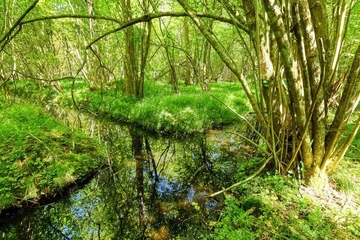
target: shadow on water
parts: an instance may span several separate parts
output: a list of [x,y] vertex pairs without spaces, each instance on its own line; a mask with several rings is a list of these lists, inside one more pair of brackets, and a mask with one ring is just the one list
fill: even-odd
[[75,128],[80,128],[106,146],[105,168],[100,171],[86,186],[70,195],[55,202],[8,220],[0,229],[0,236],[4,239],[171,239],[180,238],[193,239],[198,238],[211,232],[213,223],[217,221],[223,204],[223,197],[213,198],[206,198],[208,194],[230,185],[242,159],[240,148],[233,139],[233,136],[214,131],[181,139],[149,135],[133,127],[120,125],[116,123],[92,119],[70,112],[58,111],[58,117],[66,120],[69,125]]

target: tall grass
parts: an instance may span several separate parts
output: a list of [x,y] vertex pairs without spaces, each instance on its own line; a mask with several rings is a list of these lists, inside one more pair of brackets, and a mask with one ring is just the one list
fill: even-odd
[[[176,94],[172,93],[171,88],[168,84],[158,82],[146,81],[144,89],[144,99],[139,99],[129,96],[124,96],[120,90],[111,90],[85,91],[81,88],[75,89],[75,99],[80,107],[103,116],[109,117],[113,119],[137,125],[149,130],[166,133],[182,134],[196,132],[238,122],[238,118],[220,102],[211,96],[212,95],[221,100],[241,114],[248,112],[249,108],[246,98],[239,85],[235,83],[215,83],[211,85],[211,90],[207,93],[202,91],[200,87],[180,85],[180,94]],[[58,99],[63,103],[71,104],[69,93],[65,93]],[[121,81],[119,85],[121,89]]]
[[0,210],[6,208],[12,204],[39,197],[41,195],[53,194],[75,181],[87,176],[92,171],[99,167],[101,161],[99,149],[91,139],[69,128],[49,115],[44,113],[42,108],[29,104],[23,103],[5,103],[4,99],[0,99],[0,104],[0,175]]

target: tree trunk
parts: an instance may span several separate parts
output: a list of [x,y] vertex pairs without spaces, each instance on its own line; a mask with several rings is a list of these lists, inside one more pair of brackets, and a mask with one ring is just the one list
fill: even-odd
[[[124,38],[125,46],[124,69],[124,85],[123,94],[128,95],[133,95],[141,99],[144,95],[143,89],[145,78],[145,69],[150,46],[151,28],[152,28],[151,21],[149,21],[142,24],[141,27],[130,26],[125,29],[125,34]],[[132,21],[132,9],[130,0],[127,0],[122,3],[125,14],[125,21]],[[148,0],[144,0],[142,3],[144,14],[148,13],[149,4]]]
[[[275,0],[264,0],[260,2],[242,1],[240,7],[227,0],[218,1],[232,18],[238,22],[245,24],[252,46],[249,52],[250,57],[255,56],[254,64],[257,68],[257,72],[255,85],[256,99],[250,90],[248,82],[242,75],[237,65],[218,41],[214,35],[194,13],[185,1],[178,0],[179,4],[183,7],[203,35],[212,46],[226,65],[239,79],[247,95],[255,113],[265,134],[264,138],[267,146],[283,174],[293,167],[295,162],[303,162],[305,170],[305,183],[320,188],[326,184],[328,171],[333,168],[344,154],[354,136],[350,134],[346,140],[341,140],[346,125],[360,99],[360,85],[355,83],[354,79],[359,78],[359,59],[360,53],[358,49],[348,75],[341,80],[336,80],[338,63],[347,22],[353,2],[341,1],[337,2],[339,15],[335,20],[336,37],[331,41],[328,26],[326,0],[296,0],[289,3],[284,1],[280,7]],[[340,104],[331,123],[329,123],[329,102],[333,87],[339,81],[345,81]]]
[[187,56],[185,62],[185,75],[184,77],[185,85],[191,85],[191,69],[190,56],[188,55],[190,51],[190,47],[189,24],[188,18],[184,18],[183,26],[184,32],[183,34],[185,50]]

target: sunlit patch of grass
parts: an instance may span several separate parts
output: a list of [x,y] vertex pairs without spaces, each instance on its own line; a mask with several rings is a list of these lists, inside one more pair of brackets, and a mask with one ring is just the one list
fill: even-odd
[[68,128],[61,122],[56,120],[49,115],[44,113],[42,109],[33,105],[24,103],[13,103],[9,105],[4,101],[0,101],[0,148],[0,209],[5,208],[20,199],[31,199],[43,193],[54,193],[60,190],[67,185],[85,176],[98,167],[101,162],[101,150],[94,141],[80,133]]
[[62,176],[60,176],[53,179],[54,183],[59,187],[66,186],[75,182],[76,178],[76,177],[69,172],[67,172]]
[[[238,84],[234,83],[217,83],[211,85],[211,89],[209,93],[203,92],[199,86],[190,86],[180,85],[180,94],[176,94],[172,93],[170,85],[160,82],[156,82],[146,81],[144,89],[145,98],[140,100],[130,96],[123,96],[121,91],[111,90],[93,91],[89,91],[85,93],[80,93],[76,97],[79,106],[92,112],[122,121],[135,124],[149,130],[161,132],[180,134],[201,131],[228,124],[234,123],[238,121],[238,117],[224,106],[223,102],[241,114],[248,112],[250,108],[245,95]],[[68,100],[68,104],[73,104]],[[221,99],[222,103],[217,100]],[[217,98],[213,98],[212,95]]]
[[346,175],[339,174],[335,174],[334,179],[336,183],[336,186],[338,190],[343,191],[347,193],[351,193],[355,191],[357,187],[357,184],[355,180],[354,182],[354,179],[346,174]]
[[[101,89],[91,91],[83,79],[76,79],[73,86],[73,80],[71,79],[61,81],[62,92],[59,94],[54,92],[52,88],[47,89],[45,86],[41,92],[33,81],[22,81],[17,85],[19,96],[26,98],[31,98],[45,100],[68,107],[74,107],[74,100],[78,108],[102,116],[137,125],[152,131],[180,134],[197,132],[212,128],[235,123],[239,120],[236,116],[222,104],[224,103],[239,113],[244,114],[248,112],[250,108],[245,94],[242,90],[240,84],[224,82],[210,84],[210,92],[203,92],[200,86],[187,86],[182,83],[179,84],[180,94],[174,94],[170,85],[166,82],[154,81],[145,81],[144,86],[144,99],[137,99],[132,96],[124,96],[122,93],[124,83],[120,78],[115,89]],[[163,115],[164,110],[175,119],[175,121],[170,119]],[[184,109],[191,108],[194,112],[191,114]],[[216,99],[221,99],[222,103]]]
[[38,194],[39,190],[35,183],[31,184],[26,188],[26,191],[24,197],[25,200],[35,198],[39,195]]
[[[211,239],[357,239],[359,236],[359,230],[360,224],[358,214],[359,209],[355,209],[357,205],[355,204],[347,206],[345,211],[341,201],[347,199],[339,199],[340,194],[333,191],[330,196],[318,196],[315,191],[311,192],[311,189],[303,189],[299,190],[296,183],[293,179],[270,174],[263,174],[240,186],[233,190],[232,194],[227,194],[225,210],[222,212],[220,220],[215,226]],[[352,206],[352,210],[348,208]]]
[[360,166],[360,160],[356,160],[344,158],[339,164],[332,174],[332,178],[334,181],[338,190],[349,194],[353,194],[353,196],[357,197],[358,201],[360,201],[360,174],[359,170]]

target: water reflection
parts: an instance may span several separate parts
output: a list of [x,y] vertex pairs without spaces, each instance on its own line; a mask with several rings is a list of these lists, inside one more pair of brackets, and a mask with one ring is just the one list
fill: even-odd
[[212,132],[205,135],[198,135],[183,139],[165,138],[146,134],[132,127],[90,119],[72,113],[65,116],[67,123],[76,128],[80,128],[89,135],[98,138],[99,142],[106,146],[106,168],[102,169],[96,177],[82,189],[59,201],[10,220],[0,228],[0,235],[5,239],[156,239],[185,238],[195,239],[207,234],[211,231],[211,223],[216,221],[222,208],[222,200],[220,196],[216,199],[206,198],[207,194],[218,190],[232,183],[234,175],[241,161],[238,151],[239,147],[234,145],[233,136],[218,132]]

